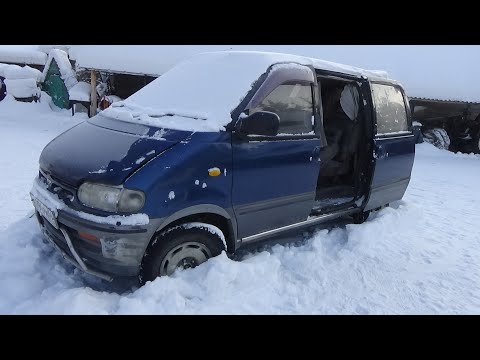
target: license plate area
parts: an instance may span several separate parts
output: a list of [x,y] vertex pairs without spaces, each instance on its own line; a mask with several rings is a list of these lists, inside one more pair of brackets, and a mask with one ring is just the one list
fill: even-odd
[[56,213],[45,205],[38,199],[33,196],[32,197],[32,201],[35,208],[42,217],[43,218],[48,221],[51,225],[57,229],[59,229],[58,222],[57,223]]

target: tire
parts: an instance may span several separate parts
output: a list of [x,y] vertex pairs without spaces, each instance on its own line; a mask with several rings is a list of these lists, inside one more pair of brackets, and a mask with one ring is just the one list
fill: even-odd
[[451,143],[450,137],[449,136],[445,129],[435,129],[438,135],[443,139],[444,149],[448,149]]
[[224,243],[224,236],[221,230],[214,226],[209,224],[199,223],[188,223],[170,228],[163,232],[156,235],[147,249],[146,253],[142,262],[139,279],[142,286],[146,281],[151,281],[160,276],[169,276],[178,268],[186,269],[195,267],[213,257],[220,255],[222,251],[226,251]]
[[358,212],[352,215],[354,225],[355,224],[361,224],[365,222],[368,218],[370,214],[370,211],[363,212],[362,210],[362,212]]
[[435,128],[433,129],[425,130],[424,135],[424,140],[429,143],[433,144],[436,147],[440,149],[444,149],[448,150],[451,142],[450,138],[445,130],[440,128]]

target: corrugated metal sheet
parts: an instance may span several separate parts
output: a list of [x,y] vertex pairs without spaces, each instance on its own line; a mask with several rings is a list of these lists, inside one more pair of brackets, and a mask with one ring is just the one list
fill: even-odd
[[456,103],[469,104],[480,105],[480,102],[466,101],[462,100],[444,99],[433,98],[421,97],[409,97],[410,100],[429,101],[433,101],[447,103]]

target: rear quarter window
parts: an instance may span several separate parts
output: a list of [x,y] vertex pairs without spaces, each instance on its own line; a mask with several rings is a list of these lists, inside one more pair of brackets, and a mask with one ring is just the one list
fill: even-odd
[[381,135],[385,135],[399,133],[408,132],[408,125],[406,109],[403,95],[400,88],[394,86],[381,84],[372,84],[372,89],[373,97],[376,109],[377,127],[377,134]]

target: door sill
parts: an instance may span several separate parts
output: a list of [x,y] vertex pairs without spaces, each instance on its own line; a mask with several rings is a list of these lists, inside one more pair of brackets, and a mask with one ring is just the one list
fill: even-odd
[[307,220],[297,223],[270,230],[260,233],[246,237],[242,239],[242,243],[248,243],[265,239],[282,233],[287,231],[300,229],[308,227],[327,222],[331,220],[355,213],[361,210],[355,206],[353,208],[350,204],[350,207],[346,209],[339,209],[333,212],[328,213],[324,214],[317,214],[310,216]]
[[328,206],[322,205],[321,202],[315,202],[315,203],[312,209],[311,216],[315,216],[327,214],[338,211],[346,210],[352,208],[357,208],[354,199],[344,203]]

